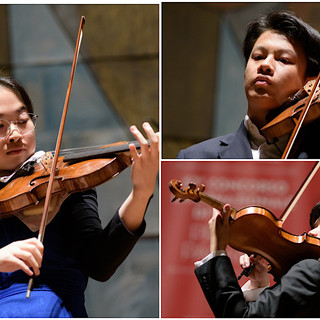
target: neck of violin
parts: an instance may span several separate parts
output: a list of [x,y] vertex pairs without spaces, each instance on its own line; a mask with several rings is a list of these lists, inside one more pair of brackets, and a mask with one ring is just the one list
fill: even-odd
[[[225,206],[225,203],[222,202],[211,197],[207,195],[202,193],[201,197],[201,201],[220,211],[222,211],[224,206]],[[232,208],[231,209],[231,216],[232,216],[236,213],[236,209]]]
[[[114,145],[96,148],[93,149],[91,148],[87,150],[80,150],[68,153],[65,155],[63,161],[66,162],[76,162],[100,158],[111,158],[116,157],[117,154],[122,153],[129,152],[129,143],[123,143],[118,145]],[[134,142],[129,142],[134,144],[137,149],[140,149],[140,144],[136,141],[132,141]]]

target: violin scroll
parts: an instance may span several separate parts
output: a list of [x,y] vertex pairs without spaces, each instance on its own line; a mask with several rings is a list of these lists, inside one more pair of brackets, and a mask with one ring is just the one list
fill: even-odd
[[169,182],[169,187],[170,191],[174,194],[175,197],[173,198],[172,202],[178,199],[179,198],[181,203],[182,202],[187,199],[189,199],[195,202],[199,202],[201,199],[202,193],[206,187],[202,184],[197,188],[196,184],[191,182],[188,186],[183,189],[182,190],[182,185],[181,181],[174,179]]

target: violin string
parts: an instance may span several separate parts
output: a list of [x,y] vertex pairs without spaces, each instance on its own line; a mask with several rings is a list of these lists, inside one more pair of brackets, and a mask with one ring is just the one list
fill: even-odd
[[[100,149],[105,148],[112,147],[112,145],[97,145],[95,146],[90,146],[84,147],[72,148],[64,149],[59,151],[59,155],[62,156],[72,153],[82,152],[87,151],[94,151],[100,148]],[[130,141],[125,144],[128,145],[131,143],[135,144],[136,148],[140,149],[138,148],[140,147],[139,144],[135,141]],[[55,152],[56,151],[50,151],[53,156],[54,156]],[[147,139],[148,145],[151,143]]]
[[[75,153],[77,152],[90,151],[94,150],[98,148],[102,148],[103,146],[104,145],[100,145],[98,146],[89,146],[85,147],[71,148],[60,150],[59,155],[63,156],[64,155],[75,152]],[[51,151],[51,152],[54,156],[55,151]]]

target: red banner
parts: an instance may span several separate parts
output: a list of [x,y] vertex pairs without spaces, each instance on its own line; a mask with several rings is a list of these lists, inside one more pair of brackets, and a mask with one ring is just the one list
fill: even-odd
[[[162,161],[161,170],[161,304],[161,317],[179,318],[186,317],[196,318],[213,316],[194,274],[194,262],[203,258],[209,253],[209,237],[208,222],[212,214],[212,208],[202,202],[196,203],[190,200],[170,202],[174,197],[168,187],[169,181],[176,178],[182,182],[182,189],[192,182],[199,186],[204,183],[206,194],[224,203],[228,203],[237,210],[249,205],[263,206],[279,217],[295,194],[313,166],[314,161],[187,161]],[[320,171],[314,177],[293,209],[290,215],[283,225],[283,229],[294,234],[300,234],[310,230],[309,223],[309,213],[316,203],[320,201],[319,189]],[[237,275],[241,273],[239,262],[240,253],[228,247],[227,251],[232,261]],[[247,278],[240,281],[241,286]]]

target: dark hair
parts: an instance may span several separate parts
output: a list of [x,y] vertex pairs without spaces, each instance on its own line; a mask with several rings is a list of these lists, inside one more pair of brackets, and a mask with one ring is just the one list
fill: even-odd
[[301,46],[305,53],[307,60],[307,65],[306,76],[311,76],[309,77],[317,76],[320,70],[320,37],[319,32],[306,23],[304,22],[293,13],[286,11],[276,11],[260,17],[253,21],[248,26],[246,36],[243,45],[243,53],[247,63],[253,47],[255,43],[262,33],[268,30],[272,30],[287,37],[289,41],[297,41]]
[[315,228],[315,223],[320,216],[320,202],[318,203],[317,203],[311,211],[310,216],[310,225],[312,229]]
[[31,100],[29,96],[22,85],[16,80],[10,77],[4,77],[0,76],[0,85],[9,89],[25,104],[29,113],[33,113],[33,106]]

